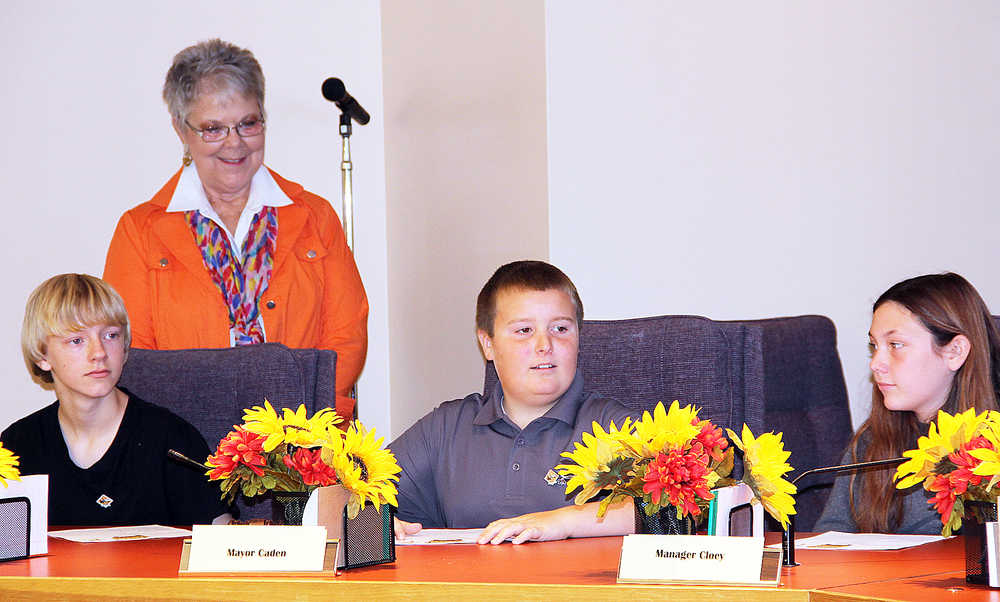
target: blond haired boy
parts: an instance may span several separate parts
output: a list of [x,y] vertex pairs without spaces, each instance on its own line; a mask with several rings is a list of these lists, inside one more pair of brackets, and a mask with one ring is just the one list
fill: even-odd
[[29,371],[38,382],[51,383],[58,400],[16,422],[0,434],[4,446],[20,456],[21,474],[49,474],[49,523],[55,525],[195,524],[229,519],[218,492],[198,470],[168,459],[167,450],[172,448],[193,458],[205,458],[210,452],[202,436],[187,422],[167,410],[141,400],[116,386],[127,358],[130,339],[129,319],[120,296],[104,281],[85,274],[62,274],[48,279],[31,294],[27,302],[22,331],[22,349]]

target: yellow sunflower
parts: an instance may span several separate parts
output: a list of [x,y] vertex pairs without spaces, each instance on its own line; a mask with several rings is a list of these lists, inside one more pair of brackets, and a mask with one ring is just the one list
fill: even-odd
[[677,399],[671,405],[668,411],[664,410],[663,402],[658,402],[652,415],[647,411],[643,412],[642,418],[634,423],[634,435],[620,438],[624,444],[642,457],[653,457],[659,452],[671,449],[679,449],[696,437],[701,430],[696,423],[698,409],[690,405],[681,408]]
[[910,459],[898,467],[894,477],[897,481],[896,488],[905,489],[925,481],[932,476],[935,467],[939,461],[955,451],[975,436],[987,421],[987,411],[977,415],[973,407],[966,411],[953,416],[943,411],[938,412],[937,422],[930,424],[928,435],[919,438],[917,449],[905,451],[902,455]]
[[980,430],[979,434],[984,436],[994,448],[979,448],[970,450],[969,454],[982,462],[973,469],[973,474],[981,476],[987,476],[991,479],[986,487],[987,491],[992,489],[1000,479],[1000,441],[1000,413],[990,410],[987,417]]
[[796,513],[794,507],[795,501],[793,497],[797,488],[783,477],[793,468],[787,463],[790,453],[784,450],[781,433],[765,433],[756,438],[745,423],[740,438],[730,429],[725,429],[733,442],[744,454],[744,480],[751,488],[759,501],[773,518],[781,523],[783,528],[787,528],[789,516]]
[[[617,438],[623,433],[627,434],[630,428],[630,418],[626,418],[620,430],[612,421],[606,433],[598,422],[592,422],[593,434],[583,432],[582,443],[574,443],[575,451],[560,454],[576,464],[560,464],[554,468],[565,476],[570,476],[566,489],[567,494],[579,487],[583,489],[575,497],[575,504],[582,504],[590,500],[600,490],[619,484],[626,475],[617,470],[622,468],[621,446]],[[628,469],[632,467],[632,462],[628,461]]]
[[279,445],[285,442],[285,434],[284,423],[269,402],[265,398],[263,407],[257,406],[244,410],[244,421],[243,428],[247,431],[266,437],[262,451],[271,452]]
[[307,422],[308,429],[316,436],[317,440],[328,441],[331,433],[336,425],[343,423],[343,419],[333,408],[322,408],[315,413]]
[[19,457],[15,455],[9,450],[3,447],[0,442],[0,483],[6,488],[7,486],[6,479],[20,481],[18,465],[19,465]]
[[288,408],[284,408],[281,422],[284,430],[283,442],[301,447],[314,447],[330,440],[329,429],[343,420],[333,409],[323,408],[317,411],[311,418],[307,418],[305,404],[301,404],[294,412]]
[[368,431],[356,420],[343,434],[331,437],[322,450],[322,460],[334,468],[341,484],[351,493],[347,509],[349,518],[355,518],[365,502],[370,500],[377,508],[383,503],[397,505],[396,496],[397,490],[394,481],[398,481],[398,474],[401,470],[391,451],[382,448],[383,438],[376,439],[374,429]]

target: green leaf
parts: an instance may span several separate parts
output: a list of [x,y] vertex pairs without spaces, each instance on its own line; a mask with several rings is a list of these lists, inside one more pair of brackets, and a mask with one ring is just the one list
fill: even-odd
[[[734,467],[734,447],[729,447],[724,454],[724,455],[718,466],[715,468],[715,472],[722,477],[726,477],[730,475]],[[748,467],[744,469],[749,473],[749,469]]]
[[234,501],[239,489],[238,487],[239,481],[234,478],[228,478],[220,482],[220,490],[221,492],[220,499],[226,500],[229,504]]
[[608,463],[609,471],[597,474],[594,483],[600,488],[607,488],[608,486],[623,485],[628,482],[634,477],[633,473],[634,459],[627,457],[617,457]]
[[233,492],[239,487],[236,487],[240,484],[240,480],[235,478],[230,478],[225,480],[220,483],[220,488],[223,494],[234,494]]
[[242,482],[242,486],[241,488],[242,492],[245,497],[254,497],[257,493],[257,486],[253,481],[247,480]]
[[651,516],[656,513],[661,509],[661,506],[653,503],[651,499],[647,499],[645,504],[643,508],[645,514]]
[[644,493],[643,494],[644,480],[639,476],[635,476],[628,484],[622,487],[622,489],[628,492],[633,497],[643,497]]
[[271,488],[276,490],[293,492],[294,491],[305,491],[306,487],[302,482],[298,475],[292,476],[285,473],[273,473],[273,479],[275,483]]

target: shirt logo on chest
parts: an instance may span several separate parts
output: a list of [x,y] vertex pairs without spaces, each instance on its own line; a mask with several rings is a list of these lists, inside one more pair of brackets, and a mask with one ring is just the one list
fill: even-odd
[[550,486],[554,486],[559,485],[565,486],[569,480],[568,477],[558,474],[554,469],[550,469],[544,478],[545,482]]
[[96,503],[100,506],[106,509],[110,507],[114,500],[106,494],[102,494],[98,499],[97,497]]

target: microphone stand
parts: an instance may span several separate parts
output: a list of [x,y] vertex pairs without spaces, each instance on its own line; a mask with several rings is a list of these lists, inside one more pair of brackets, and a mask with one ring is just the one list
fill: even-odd
[[[900,464],[908,459],[904,457],[896,458],[817,468],[805,471],[792,480],[790,484],[794,485],[805,476],[816,474],[855,470],[865,468]],[[791,567],[800,565],[795,560],[795,539],[794,516],[789,516],[788,527],[782,532],[783,566]]]
[[341,163],[342,183],[342,220],[347,244],[353,254],[354,248],[353,217],[353,200],[352,165],[350,149],[350,137],[352,133],[351,116],[341,111],[339,125],[339,131],[342,138],[342,159]]
[[[347,244],[353,255],[354,249],[353,210],[353,194],[352,165],[350,147],[350,137],[352,133],[352,127],[351,118],[347,113],[342,111],[339,120],[339,130],[342,140],[342,159],[341,163],[342,185],[342,222]],[[357,400],[357,386],[355,383],[350,392],[350,397]],[[355,402],[354,413],[352,419],[357,417],[357,405]]]

